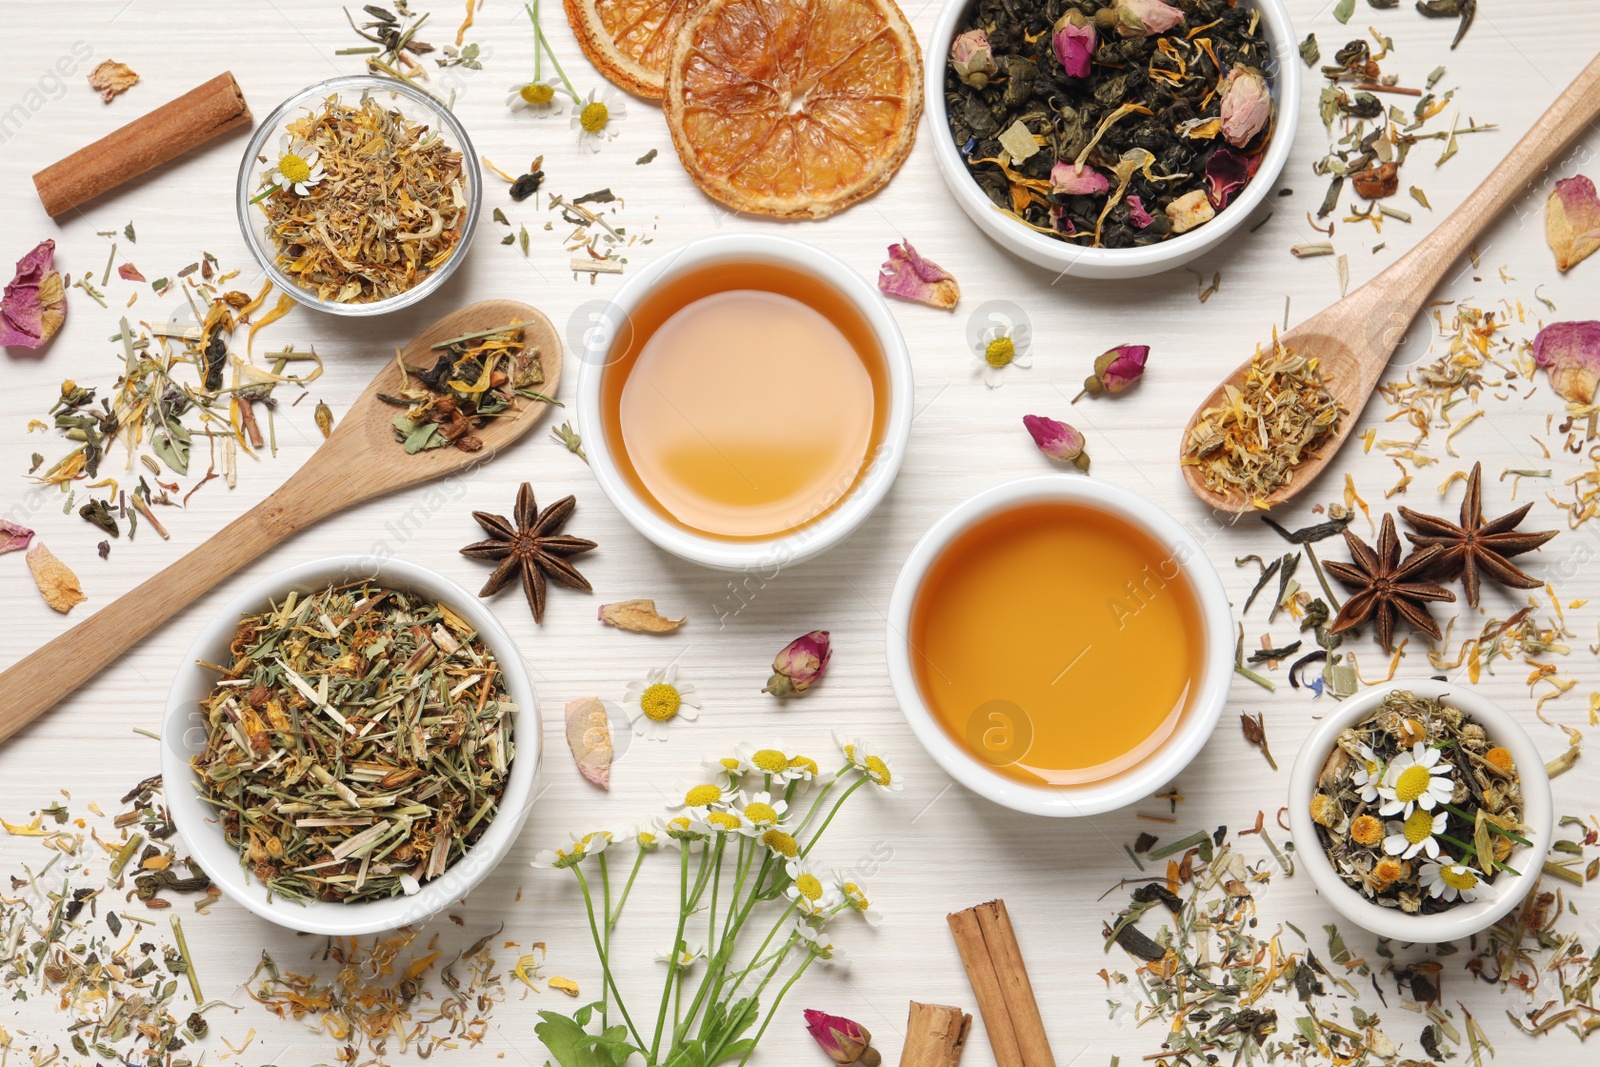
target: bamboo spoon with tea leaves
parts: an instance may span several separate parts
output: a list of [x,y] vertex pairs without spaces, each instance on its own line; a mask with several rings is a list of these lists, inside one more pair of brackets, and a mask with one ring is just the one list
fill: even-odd
[[[1355,426],[1359,415],[1411,323],[1445,275],[1494,218],[1518,198],[1535,187],[1561,151],[1600,116],[1600,57],[1595,57],[1474,192],[1426,238],[1377,277],[1282,336],[1279,342],[1290,351],[1319,359],[1327,387],[1348,413],[1315,453],[1294,469],[1292,480],[1266,495],[1263,502],[1268,508],[1286,502],[1305,489],[1326,466]],[[1207,487],[1197,467],[1187,464],[1181,468],[1191,489],[1202,502],[1217,510],[1234,513],[1252,509],[1252,502],[1240,494],[1222,495]],[[1227,386],[1240,386],[1253,362],[1247,359],[1201,403],[1185,429],[1179,457],[1187,454],[1192,431],[1202,420],[1202,413],[1223,403]]]
[[[399,409],[379,399],[379,394],[398,395],[402,388],[400,368],[391,360],[377,375],[310,459],[271,495],[170,566],[0,674],[0,742],[4,740],[89,680],[187,605],[287,537],[325,517],[382,495],[476,466],[524,435],[549,405],[526,398],[515,418],[493,418],[474,432],[484,447],[473,454],[451,447],[404,453],[391,422]],[[436,344],[521,322],[525,346],[537,350],[545,379],[539,389],[553,395],[559,383],[563,353],[557,332],[545,315],[527,305],[503,299],[474,303],[436,321],[400,351],[406,366],[431,368],[439,355]]]

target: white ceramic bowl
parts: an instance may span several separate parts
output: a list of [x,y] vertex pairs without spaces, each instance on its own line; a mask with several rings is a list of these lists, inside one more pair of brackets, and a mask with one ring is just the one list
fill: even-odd
[[[1063,473],[1027,477],[980,492],[943,516],[917,543],[899,574],[890,602],[886,635],[890,681],[901,710],[921,744],[948,774],[975,793],[1014,810],[1049,816],[1086,816],[1118,809],[1163,789],[1189,764],[1211,735],[1225,703],[1233,677],[1233,635],[1231,610],[1224,585],[1197,541],[1166,511],[1128,490],[1097,479]],[[909,637],[913,604],[930,567],[953,540],[977,523],[999,513],[1037,503],[1068,503],[1100,509],[1133,525],[1168,550],[1195,592],[1201,617],[1204,668],[1188,710],[1172,735],[1143,760],[1106,780],[1067,787],[1030,785],[1005,776],[950,738],[924,700],[914,672]]]
[[1293,24],[1281,0],[1242,0],[1260,11],[1262,31],[1273,52],[1266,67],[1275,102],[1275,128],[1260,167],[1245,189],[1212,220],[1188,232],[1151,245],[1128,249],[1085,248],[1038,233],[996,208],[971,177],[952,139],[948,125],[944,88],[948,57],[958,24],[973,0],[945,0],[927,44],[924,112],[936,164],[953,196],[973,222],[996,243],[1026,261],[1064,275],[1100,279],[1122,279],[1150,275],[1181,266],[1215,248],[1242,226],[1275,187],[1291,152],[1298,121],[1301,92],[1301,61]]
[[[1545,763],[1533,741],[1509,713],[1485,697],[1465,687],[1428,678],[1372,688],[1344,702],[1319,721],[1303,743],[1290,773],[1288,808],[1297,864],[1309,875],[1320,896],[1344,917],[1375,934],[1404,942],[1435,943],[1462,939],[1487,929],[1521,903],[1540,878],[1552,836],[1553,804]],[[1340,880],[1327,856],[1309,812],[1317,778],[1341,731],[1373,712],[1388,693],[1401,689],[1446,703],[1484,727],[1491,741],[1508,749],[1521,779],[1525,823],[1533,848],[1518,846],[1510,862],[1521,874],[1514,876],[1502,871],[1491,884],[1493,893],[1434,915],[1411,915],[1375,904]]]
[[[280,290],[307,307],[347,316],[372,316],[396,311],[413,305],[439,289],[466,257],[482,210],[483,184],[478,158],[464,127],[454,114],[426,92],[392,78],[369,75],[354,75],[327,79],[300,90],[279,104],[254,131],[242,158],[236,186],[236,208],[239,224],[250,252]],[[277,247],[267,233],[266,218],[260,206],[250,202],[261,190],[261,177],[274,158],[286,124],[320,107],[327,97],[337,95],[344,103],[355,103],[371,95],[386,109],[397,110],[409,120],[424,124],[462,154],[462,171],[467,210],[459,244],[445,262],[411,289],[383,300],[360,303],[325,301],[278,268]]]
[[[290,929],[321,935],[358,935],[420,922],[461,899],[495,867],[518,837],[531,805],[542,752],[542,734],[535,693],[523,659],[505,629],[478,599],[447,579],[423,567],[397,559],[375,562],[371,557],[343,556],[310,561],[278,572],[243,589],[206,623],[185,655],[170,692],[163,724],[162,768],[167,806],[185,848],[226,896],[257,915]],[[497,816],[469,852],[413,895],[348,904],[322,901],[303,903],[274,895],[241,865],[239,849],[227,842],[213,808],[200,797],[190,757],[204,750],[207,729],[198,703],[212,690],[216,675],[195,662],[228,663],[228,648],[242,615],[256,613],[294,589],[309,594],[336,582],[362,579],[426,595],[446,605],[477,629],[503,669],[508,696],[519,708],[512,732],[516,748]]]
[[[697,239],[656,259],[622,283],[613,299],[588,309],[585,334],[572,345],[582,353],[576,407],[589,463],[603,492],[636,530],[662,549],[703,566],[726,570],[775,570],[819,554],[848,537],[866,519],[887,493],[901,466],[913,418],[914,375],[908,350],[891,311],[876,287],[832,255],[792,238],[767,234],[727,234]],[[766,539],[726,540],[702,534],[665,518],[623,475],[605,434],[601,396],[614,342],[627,328],[632,312],[658,286],[691,271],[727,262],[767,262],[814,276],[841,294],[867,322],[882,352],[890,396],[882,440],[862,479],[821,517],[789,533]]]

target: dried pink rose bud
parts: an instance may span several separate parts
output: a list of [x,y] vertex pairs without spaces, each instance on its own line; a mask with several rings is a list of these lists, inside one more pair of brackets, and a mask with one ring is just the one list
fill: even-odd
[[1085,439],[1079,431],[1069,425],[1045,416],[1025,415],[1022,420],[1038,449],[1050,458],[1071,463],[1087,474],[1091,461],[1085,451]]
[[881,1056],[871,1045],[871,1035],[867,1029],[854,1021],[812,1009],[806,1009],[804,1013],[807,1029],[820,1046],[837,1065],[861,1064],[865,1067],[877,1067],[881,1062]]
[[1094,27],[1084,15],[1075,8],[1069,7],[1054,24],[1052,42],[1055,54],[1069,76],[1080,78],[1089,77],[1092,59],[1098,43],[1098,34]]
[[763,691],[780,698],[802,695],[821,679],[828,666],[831,657],[830,636],[828,631],[813,631],[792,641],[781,650],[773,661],[773,673]]
[[1205,166],[1204,175],[1207,185],[1207,198],[1216,211],[1225,208],[1236,193],[1247,185],[1251,177],[1251,163],[1243,155],[1231,148],[1220,146],[1212,153]]
[[1600,197],[1593,182],[1587,177],[1578,175],[1555,182],[1546,206],[1546,222],[1547,240],[1556,256],[1558,270],[1565,272],[1600,248]]
[[1109,188],[1109,179],[1104,173],[1085,164],[1081,169],[1069,160],[1060,160],[1053,165],[1050,174],[1052,191],[1059,194],[1076,195],[1097,195],[1107,192]]
[[1122,37],[1145,37],[1162,33],[1183,23],[1185,18],[1182,11],[1159,0],[1118,0],[1113,4],[1096,11],[1095,22],[1100,29],[1106,31],[1113,29]]
[[64,287],[60,274],[53,269],[54,241],[46,239],[18,261],[14,278],[5,288],[0,307],[0,346],[40,347],[54,335],[63,323],[66,306]]
[[1122,344],[1109,350],[1097,358],[1094,365],[1094,373],[1085,380],[1083,390],[1074,401],[1086,393],[1095,396],[1105,393],[1116,394],[1128,389],[1142,377],[1150,350],[1149,346]]
[[0,519],[0,554],[27,549],[32,539],[35,535],[35,531],[6,520]]
[[980,29],[974,29],[958,35],[952,43],[950,61],[959,79],[967,85],[980,89],[986,86],[989,78],[997,69],[986,33]]
[[1540,331],[1533,341],[1532,348],[1536,363],[1545,370],[1556,393],[1571,404],[1588,405],[1594,402],[1597,384],[1600,380],[1600,321],[1575,321],[1550,324]]
[[1129,211],[1129,221],[1136,228],[1142,230],[1147,228],[1155,222],[1154,218],[1144,206],[1141,198],[1137,195],[1131,195],[1126,198]]
[[1238,147],[1245,146],[1268,125],[1272,112],[1272,98],[1265,76],[1259,69],[1236,64],[1229,72],[1223,92],[1220,114],[1223,134],[1227,141]]
[[953,309],[959,300],[960,290],[956,279],[941,267],[917,253],[908,240],[901,244],[888,246],[889,260],[880,267],[877,287],[884,293],[943,309]]

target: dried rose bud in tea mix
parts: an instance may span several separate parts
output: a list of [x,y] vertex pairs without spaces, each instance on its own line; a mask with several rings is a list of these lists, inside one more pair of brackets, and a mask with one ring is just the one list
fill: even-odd
[[319,110],[287,123],[275,155],[267,158],[257,199],[267,219],[267,237],[277,248],[276,264],[303,288],[316,292],[319,299],[341,303],[368,303],[406,293],[433,273],[458,250],[468,209],[461,153],[445,143],[440,134],[371,98],[350,105],[331,95]]
[[1156,0],[978,0],[962,23],[945,66],[945,94],[951,135],[977,184],[996,205],[1038,231],[1091,247],[1123,248],[1151,244],[1202,225],[1226,207],[1253,177],[1273,133],[1274,104],[1266,74],[1271,56],[1256,9],[1227,0],[1184,0],[1178,7]]
[[1373,902],[1411,914],[1441,912],[1494,893],[1499,873],[1517,874],[1513,852],[1525,844],[1520,776],[1510,753],[1456,707],[1406,691],[1391,692],[1372,714],[1342,732],[1321,771],[1310,812],[1333,869],[1345,883]]
[[446,606],[409,593],[357,582],[303,597],[293,593],[265,612],[243,618],[230,647],[233,661],[201,704],[208,732],[206,748],[192,759],[203,797],[217,810],[228,841],[240,850],[242,861],[271,892],[295,899],[353,902],[415,892],[420,883],[438,877],[469,850],[495,818],[514,754],[512,735],[515,713],[494,655],[473,628]]

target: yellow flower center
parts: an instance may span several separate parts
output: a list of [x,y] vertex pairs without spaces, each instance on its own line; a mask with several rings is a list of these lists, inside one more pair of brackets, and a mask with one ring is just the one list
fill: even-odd
[[686,805],[692,807],[704,807],[722,800],[722,792],[716,785],[700,785],[689,789],[685,796]]
[[665,682],[658,682],[651,685],[645,690],[640,699],[641,710],[649,719],[660,722],[668,721],[677,715],[681,705],[681,695],[675,687]]
[[809,773],[813,775],[819,773],[819,768],[815,761],[801,755],[787,761],[787,768],[801,770]]
[[1433,818],[1426,812],[1419,809],[1406,819],[1403,825],[1403,833],[1408,843],[1414,845],[1419,844],[1429,839],[1433,834]]
[[762,843],[775,853],[786,858],[794,858],[798,853],[797,841],[790,835],[780,830],[772,829],[764,832],[761,838]]
[[[680,831],[686,831],[690,829],[690,822],[688,818],[683,816],[679,816],[672,819],[668,822],[668,826],[672,829]],[[695,791],[691,790],[690,797],[694,795]],[[698,787],[701,788],[715,788],[713,787]]]
[[1399,879],[1404,871],[1400,861],[1388,858],[1379,861],[1374,867],[1373,872],[1374,881],[1380,884],[1387,885]]
[[778,814],[774,807],[768,804],[760,802],[754,802],[747,805],[744,810],[744,814],[753,823],[759,825],[771,824],[777,821]]
[[861,888],[853,882],[845,882],[841,887],[850,904],[857,910],[864,911],[870,906],[868,899]]
[[649,832],[642,832],[637,835],[637,842],[640,847],[647,848],[654,846],[657,840],[657,836],[653,833]]
[[1395,790],[1397,799],[1406,803],[1414,802],[1428,792],[1431,782],[1431,775],[1429,769],[1420,765],[1414,764],[1402,771],[1396,780]]
[[751,761],[756,767],[769,774],[780,773],[788,769],[789,762],[783,753],[776,750],[759,750],[751,757]]
[[808,873],[803,873],[795,881],[795,885],[799,893],[810,901],[815,902],[821,899],[823,892],[823,887],[820,881],[815,875]]
[[554,97],[554,90],[551,85],[540,82],[531,82],[520,89],[519,94],[522,100],[531,105],[542,105],[550,103]]
[[597,134],[606,128],[609,118],[609,110],[605,103],[598,101],[593,101],[584,106],[580,114],[580,126],[586,133]]
[[708,825],[725,832],[737,829],[740,824],[739,818],[726,812],[712,812],[705,817]]
[[307,161],[299,155],[291,152],[283,154],[278,163],[278,170],[287,183],[293,184],[303,182],[309,179],[311,172],[311,168]]
[[739,772],[740,766],[739,761],[735,758],[729,757],[725,757],[718,761],[723,768],[731,774]]
[[1440,874],[1441,880],[1447,885],[1459,891],[1464,890],[1473,890],[1478,884],[1478,878],[1471,869],[1464,867],[1451,867],[1442,867]]
[[1002,368],[1012,363],[1016,355],[1014,342],[1012,338],[1005,336],[1000,336],[989,342],[985,348],[984,357],[986,363],[991,367]]
[[873,781],[881,786],[888,786],[892,779],[891,773],[885,762],[879,756],[868,756],[865,761],[866,772]]

